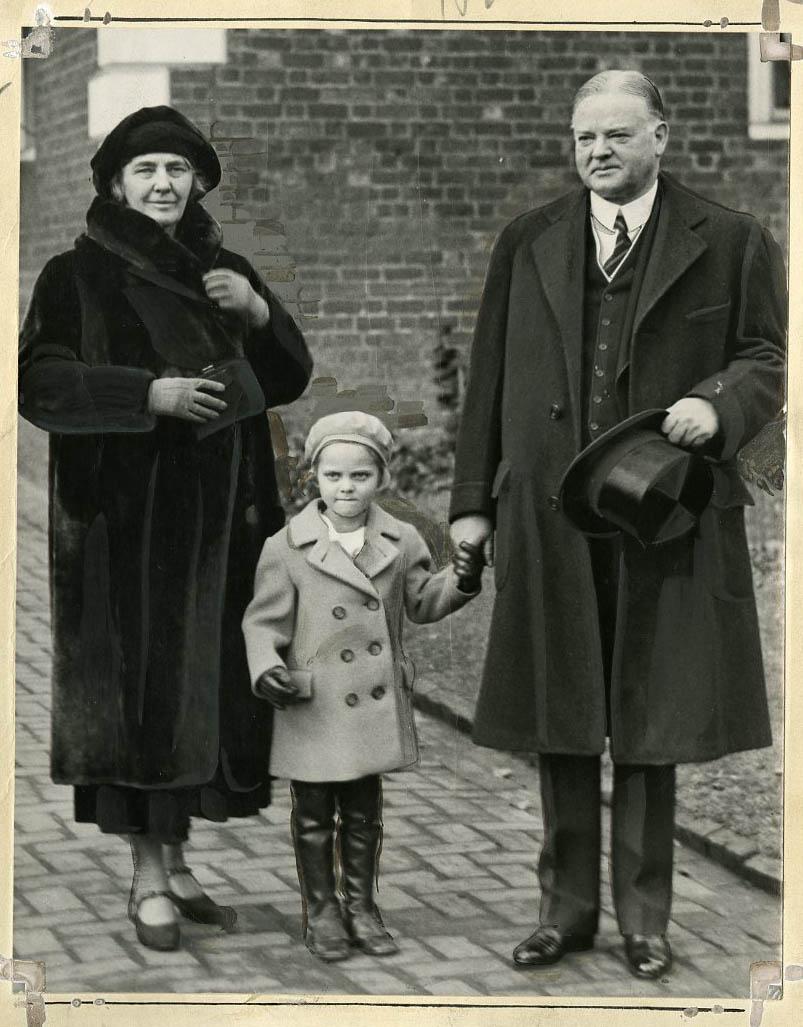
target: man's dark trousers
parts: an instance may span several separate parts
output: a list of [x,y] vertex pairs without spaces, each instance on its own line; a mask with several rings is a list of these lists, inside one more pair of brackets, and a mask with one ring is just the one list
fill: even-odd
[[[538,759],[545,835],[538,870],[542,894],[539,922],[555,926],[564,933],[593,934],[597,932],[599,912],[601,837],[601,790],[600,757],[542,753]],[[615,764],[611,816],[611,882],[619,929],[622,934],[665,934],[671,909],[675,784],[675,765],[637,765]],[[606,707],[609,701],[621,544],[619,538],[589,540],[599,616],[606,689]]]

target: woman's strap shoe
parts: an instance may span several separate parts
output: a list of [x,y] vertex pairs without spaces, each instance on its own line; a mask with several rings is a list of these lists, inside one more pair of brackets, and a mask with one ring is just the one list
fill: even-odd
[[629,934],[624,936],[625,948],[628,964],[631,971],[636,977],[644,979],[653,979],[660,978],[669,971],[672,965],[672,955],[670,947],[665,935],[651,935]]
[[161,897],[165,898],[172,902],[172,896],[163,891],[151,891],[135,898],[132,896],[129,902],[128,915],[135,927],[138,940],[146,947],[160,951],[173,951],[179,948],[180,942],[180,931],[177,923],[149,924],[142,921],[139,914],[142,903],[150,898]]
[[[237,921],[237,913],[233,907],[220,905],[216,903],[205,893],[190,898],[182,897],[169,888],[167,894],[170,900],[184,917],[196,923],[202,924],[217,925],[230,932],[235,926]],[[183,867],[168,871],[168,879],[180,873],[192,876],[192,869]]]
[[590,950],[594,945],[594,934],[564,933],[552,926],[539,925],[531,935],[516,947],[513,953],[514,963],[519,966],[534,966],[554,964],[563,958],[566,953]]

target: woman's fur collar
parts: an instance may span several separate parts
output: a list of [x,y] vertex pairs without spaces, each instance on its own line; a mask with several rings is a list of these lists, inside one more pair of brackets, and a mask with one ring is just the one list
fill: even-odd
[[116,201],[95,197],[87,213],[87,236],[108,251],[136,266],[179,276],[203,274],[215,264],[221,245],[221,228],[215,219],[196,201],[189,201],[175,238],[170,237],[158,223],[145,215]]

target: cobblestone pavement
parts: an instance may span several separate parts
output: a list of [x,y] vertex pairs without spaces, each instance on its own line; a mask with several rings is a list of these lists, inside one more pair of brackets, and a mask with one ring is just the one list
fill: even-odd
[[512,995],[694,997],[747,997],[751,962],[779,959],[780,902],[678,843],[671,934],[677,967],[664,982],[640,982],[628,975],[612,912],[606,871],[602,890],[604,905],[597,947],[548,969],[517,971],[510,962],[511,948],[534,927],[539,896],[534,866],[542,837],[536,771],[511,757],[475,747],[464,735],[433,719],[421,716],[422,759],[417,768],[385,778],[385,833],[379,897],[387,924],[402,945],[399,955],[381,960],[360,955],[338,965],[321,964],[306,952],[301,939],[298,887],[289,832],[289,802],[285,782],[276,782],[274,803],[262,817],[219,825],[200,823],[193,831],[188,857],[202,883],[216,899],[237,907],[238,930],[228,935],[208,926],[182,925],[183,948],[176,953],[157,953],[140,946],[124,913],[132,867],[126,842],[71,820],[71,790],[51,783],[48,774],[49,711],[48,707],[49,647],[46,552],[40,493],[21,482],[17,654],[17,744],[14,956],[45,961],[49,993],[216,992],[486,996]]

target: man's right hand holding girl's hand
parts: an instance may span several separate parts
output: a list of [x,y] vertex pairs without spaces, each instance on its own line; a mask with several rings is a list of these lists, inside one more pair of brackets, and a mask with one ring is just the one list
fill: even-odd
[[298,697],[298,689],[291,681],[289,673],[285,666],[276,666],[262,673],[255,683],[253,689],[257,697],[264,699],[277,709],[284,709],[285,705],[292,705],[303,700]]

